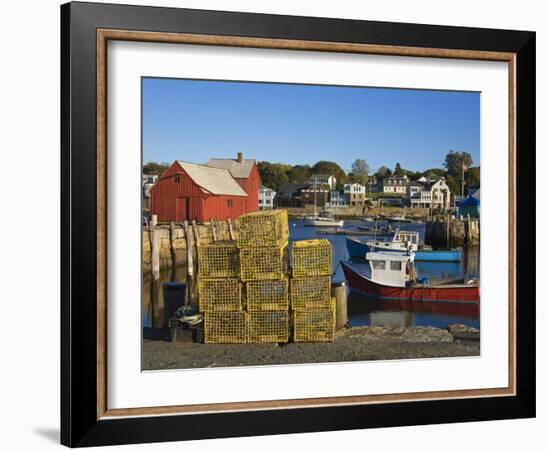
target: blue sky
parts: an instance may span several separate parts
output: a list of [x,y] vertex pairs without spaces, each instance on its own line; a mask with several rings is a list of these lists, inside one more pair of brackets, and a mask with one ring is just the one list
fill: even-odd
[[302,85],[145,78],[143,84],[143,162],[171,162],[177,159],[193,162],[204,162],[211,157],[234,157],[241,150],[246,158],[293,164],[313,164],[320,160],[336,161],[348,173],[355,158],[365,159],[373,172],[383,165],[393,168],[398,161],[403,168],[419,171],[434,167],[441,167],[446,154],[450,149],[471,152],[475,165],[479,164],[480,130],[480,93],[351,87]]

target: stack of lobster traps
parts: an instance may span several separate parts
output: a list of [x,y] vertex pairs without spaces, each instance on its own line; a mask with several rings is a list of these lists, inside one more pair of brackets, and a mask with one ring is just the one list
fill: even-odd
[[239,278],[239,250],[235,241],[219,241],[199,247],[199,309],[204,315],[204,337],[205,343],[247,343],[247,317],[243,303],[242,290],[242,284]]
[[289,338],[289,312],[288,218],[285,210],[252,213],[239,217],[237,223],[238,241],[218,242],[201,246],[199,252],[199,306],[204,315],[204,329],[205,343],[287,342]]
[[292,245],[292,277],[290,281],[290,293],[291,307],[293,314],[294,342],[312,342],[333,341],[335,333],[336,315],[335,299],[331,297],[332,255],[332,248],[330,242],[325,239],[295,241]]
[[240,252],[240,277],[244,285],[244,292],[248,317],[248,342],[270,342],[281,343],[288,342],[289,336],[289,323],[288,274],[289,270],[288,241],[289,234],[288,227],[288,219],[286,210],[275,210],[271,211],[251,213],[239,217],[237,221],[238,233],[237,245]]
[[285,209],[251,213],[239,217],[237,221],[238,237],[236,241],[216,242],[199,247],[199,307],[204,316],[204,343],[288,343],[291,328],[296,342],[333,341],[335,331],[335,300],[331,298],[332,246],[326,239],[295,241],[292,245],[292,275],[290,279],[288,218]]

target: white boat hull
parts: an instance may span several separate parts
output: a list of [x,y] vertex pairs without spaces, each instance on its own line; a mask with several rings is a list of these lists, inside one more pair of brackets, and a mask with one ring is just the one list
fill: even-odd
[[304,219],[304,224],[305,226],[326,227],[343,227],[345,221],[341,220],[334,220],[312,219],[306,219],[308,218]]

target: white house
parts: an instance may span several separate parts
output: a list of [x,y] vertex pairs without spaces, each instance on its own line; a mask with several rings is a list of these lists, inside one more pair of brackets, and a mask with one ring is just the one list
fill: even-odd
[[397,176],[393,175],[383,180],[383,192],[388,193],[402,195],[406,195],[408,191],[408,187],[410,181],[407,175]]
[[269,209],[273,209],[274,203],[273,205],[275,195],[275,191],[265,186],[261,186],[259,190],[259,209],[262,210]]
[[317,174],[313,174],[315,175],[311,175],[307,182],[307,184],[323,185],[328,185],[332,191],[336,186],[337,182],[337,181],[335,177],[331,175]]
[[344,184],[344,198],[347,204],[352,207],[355,206],[363,206],[365,199],[366,187],[358,183],[354,183],[350,184]]
[[142,189],[143,197],[146,202],[146,204],[150,196],[150,190],[154,185],[157,181],[159,177],[158,175],[144,174],[142,174]]
[[409,198],[412,208],[448,209],[450,205],[451,194],[448,186],[443,178],[436,180],[429,180],[425,182],[415,181],[409,183]]

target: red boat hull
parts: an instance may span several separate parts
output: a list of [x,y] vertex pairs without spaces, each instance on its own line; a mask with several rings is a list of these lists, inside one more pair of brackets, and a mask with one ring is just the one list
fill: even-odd
[[479,286],[431,286],[418,287],[418,286],[406,288],[386,286],[375,283],[356,271],[348,264],[342,263],[344,274],[350,288],[369,296],[385,300],[390,300],[399,302],[428,304],[433,303],[442,304],[446,303],[472,305],[479,307]]

